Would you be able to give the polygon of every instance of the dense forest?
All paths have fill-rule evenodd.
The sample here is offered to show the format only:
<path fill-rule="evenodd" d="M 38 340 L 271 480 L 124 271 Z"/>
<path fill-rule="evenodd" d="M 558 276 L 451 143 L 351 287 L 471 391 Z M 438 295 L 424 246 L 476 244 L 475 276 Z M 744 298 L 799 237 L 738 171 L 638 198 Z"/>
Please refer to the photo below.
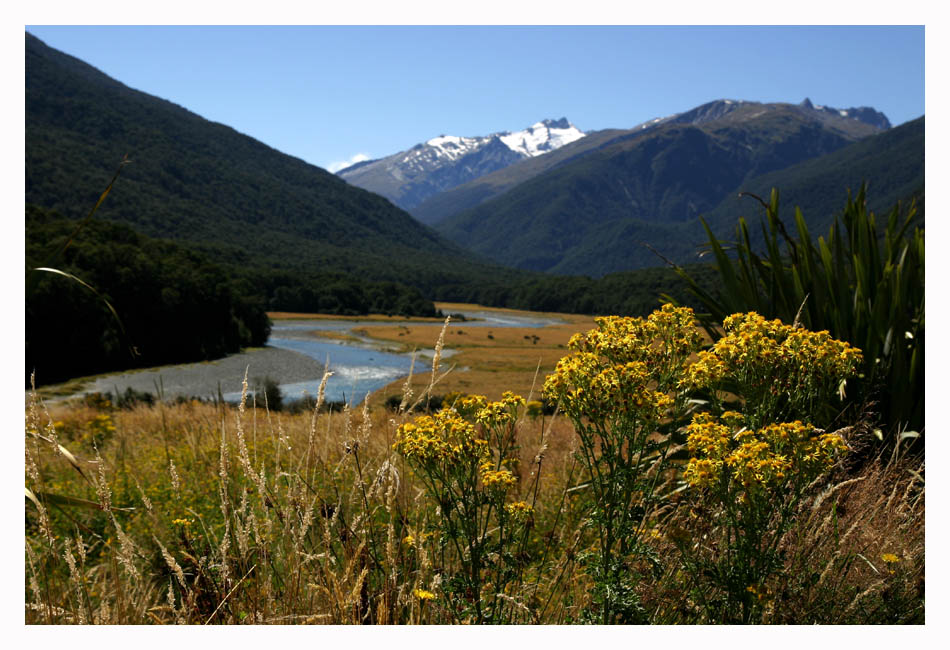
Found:
<path fill-rule="evenodd" d="M 700 304 L 687 289 L 687 285 L 671 266 L 659 266 L 651 268 L 614 273 L 601 277 L 534 274 L 505 283 L 460 285 L 443 287 L 436 293 L 437 299 L 455 302 L 466 302 L 524 310 L 587 314 L 612 314 L 626 316 L 643 316 L 653 311 L 660 304 L 662 295 L 668 295 L 681 304 L 699 308 Z M 717 292 L 720 281 L 712 266 L 703 262 L 685 266 L 701 286 L 709 291 Z"/>
<path fill-rule="evenodd" d="M 25 214 L 27 227 L 26 382 L 34 370 L 38 385 L 111 370 L 216 358 L 248 346 L 263 346 L 271 329 L 262 300 L 246 292 L 225 270 L 193 251 L 170 242 L 147 238 L 120 224 L 91 220 L 75 237 L 53 267 L 86 283 L 55 273 L 32 270 L 50 264 L 50 255 L 61 248 L 76 228 L 76 222 L 30 206 Z"/>
<path fill-rule="evenodd" d="M 29 286 L 26 308 L 27 383 L 34 369 L 39 384 L 111 370 L 217 358 L 245 347 L 265 344 L 271 327 L 265 311 L 296 311 L 353 315 L 371 313 L 438 316 L 433 304 L 414 288 L 391 282 L 362 282 L 338 273 L 303 275 L 263 268 L 216 264 L 194 247 L 142 235 L 122 224 L 93 219 L 85 224 L 53 267 L 86 283 L 88 287 L 61 274 L 33 270 L 51 263 L 49 257 L 69 239 L 79 223 L 33 205 L 26 208 L 26 257 Z"/>

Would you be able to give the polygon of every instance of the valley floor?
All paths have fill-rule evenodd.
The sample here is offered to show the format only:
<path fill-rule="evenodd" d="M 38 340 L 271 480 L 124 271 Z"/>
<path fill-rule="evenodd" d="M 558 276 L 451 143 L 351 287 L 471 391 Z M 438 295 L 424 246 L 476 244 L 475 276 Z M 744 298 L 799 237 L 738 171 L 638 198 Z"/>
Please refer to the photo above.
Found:
<path fill-rule="evenodd" d="M 538 327 L 485 327 L 483 322 L 452 320 L 444 333 L 443 370 L 454 369 L 439 383 L 435 392 L 439 394 L 455 391 L 499 397 L 502 386 L 525 395 L 538 394 L 541 382 L 566 352 L 567 342 L 573 333 L 594 327 L 593 317 L 564 314 L 554 314 L 485 307 L 480 305 L 452 303 L 436 303 L 443 313 L 482 312 L 552 322 Z M 251 383 L 255 378 L 272 377 L 282 384 L 310 381 L 323 375 L 324 364 L 306 355 L 290 350 L 269 346 L 250 350 L 214 361 L 166 366 L 78 379 L 65 385 L 46 387 L 39 392 L 46 399 L 64 399 L 85 393 L 122 394 L 128 389 L 173 398 L 178 396 L 209 398 L 240 391 L 246 370 Z M 431 378 L 431 360 L 444 323 L 442 319 L 410 319 L 380 315 L 349 317 L 317 314 L 271 313 L 272 321 L 304 320 L 353 321 L 356 330 L 332 332 L 320 331 L 305 333 L 316 338 L 328 338 L 344 343 L 355 340 L 375 342 L 378 349 L 417 354 L 412 383 L 414 391 L 423 390 Z M 402 393 L 405 375 L 371 395 L 370 404 L 380 404 L 389 396 Z"/>

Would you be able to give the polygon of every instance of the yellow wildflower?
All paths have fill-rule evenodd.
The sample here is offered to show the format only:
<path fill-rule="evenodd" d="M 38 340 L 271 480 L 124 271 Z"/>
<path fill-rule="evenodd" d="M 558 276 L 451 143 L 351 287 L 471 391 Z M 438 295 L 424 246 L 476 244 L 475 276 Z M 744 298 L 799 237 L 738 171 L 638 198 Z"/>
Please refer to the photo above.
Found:
<path fill-rule="evenodd" d="M 431 416 L 425 415 L 416 418 L 414 422 L 401 425 L 397 430 L 397 440 L 393 446 L 401 455 L 424 464 L 435 462 L 451 466 L 477 460 L 485 456 L 487 452 L 487 441 L 477 437 L 474 426 L 463 419 L 453 409 L 443 409 Z"/>
<path fill-rule="evenodd" d="M 520 520 L 526 520 L 533 514 L 534 510 L 531 505 L 523 501 L 510 503 L 505 505 L 505 511 L 514 518 Z"/>
<path fill-rule="evenodd" d="M 517 481 L 514 475 L 506 469 L 494 470 L 487 469 L 483 465 L 481 477 L 483 485 L 487 489 L 499 489 L 503 490 L 514 485 Z"/>
<path fill-rule="evenodd" d="M 433 600 L 437 597 L 433 592 L 426 590 L 416 588 L 413 592 L 414 596 L 421 601 Z"/>

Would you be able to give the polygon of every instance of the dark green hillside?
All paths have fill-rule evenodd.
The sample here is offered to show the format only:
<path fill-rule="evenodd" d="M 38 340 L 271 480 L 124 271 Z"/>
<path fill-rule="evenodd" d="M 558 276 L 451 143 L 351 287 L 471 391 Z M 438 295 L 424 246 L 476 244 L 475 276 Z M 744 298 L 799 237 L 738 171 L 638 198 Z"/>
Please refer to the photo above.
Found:
<path fill-rule="evenodd" d="M 499 274 L 426 228 L 381 197 L 352 187 L 328 172 L 277 151 L 226 126 L 206 120 L 178 106 L 127 87 L 74 58 L 50 48 L 26 34 L 26 203 L 56 210 L 71 219 L 81 215 L 93 204 L 125 153 L 131 160 L 97 217 L 125 222 L 144 234 L 198 243 L 219 262 L 239 261 L 226 256 L 241 249 L 240 264 L 311 274 L 332 272 L 358 276 L 359 280 L 396 281 L 429 290 L 445 280 L 470 281 Z"/>
<path fill-rule="evenodd" d="M 697 247 L 707 241 L 697 216 L 709 214 L 718 235 L 730 238 L 737 216 L 756 214 L 757 204 L 749 199 L 737 203 L 737 192 L 749 188 L 767 195 L 770 187 L 780 187 L 785 206 L 801 205 L 819 233 L 839 207 L 849 187 L 856 189 L 862 180 L 869 180 L 874 208 L 881 210 L 923 188 L 923 123 L 914 122 L 850 144 L 815 122 L 800 121 L 792 108 L 768 113 L 760 120 L 711 123 L 701 126 L 668 125 L 645 137 L 618 143 L 535 177 L 495 199 L 446 220 L 437 228 L 449 237 L 501 263 L 552 273 L 600 275 L 620 270 L 655 266 L 660 260 L 643 242 L 677 263 L 697 262 Z M 798 163 L 775 169 L 785 161 L 798 159 Z M 827 148 L 835 151 L 822 156 L 816 155 Z"/>
<path fill-rule="evenodd" d="M 813 233 L 822 234 L 829 228 L 843 200 L 843 192 L 849 188 L 856 193 L 863 181 L 868 183 L 869 209 L 879 214 L 885 213 L 897 202 L 918 198 L 918 215 L 923 217 L 925 118 L 921 117 L 876 136 L 860 141 L 829 155 L 800 163 L 789 168 L 750 179 L 742 185 L 742 190 L 755 194 L 767 200 L 772 187 L 781 188 L 781 203 L 789 210 L 800 207 Z M 761 212 L 757 203 L 731 195 L 704 216 L 714 229 L 731 235 L 738 214 L 758 216 Z"/>
<path fill-rule="evenodd" d="M 497 198 L 443 221 L 436 228 L 449 238 L 500 263 L 527 269 L 557 273 L 601 273 L 656 264 L 656 257 L 644 257 L 639 261 L 597 254 L 590 241 L 604 242 L 619 236 L 643 235 L 666 254 L 681 255 L 679 229 L 670 225 L 688 222 L 712 208 L 750 176 L 836 150 L 849 143 L 844 136 L 826 129 L 790 108 L 771 111 L 743 122 L 698 126 L 675 124 L 661 126 L 640 137 L 618 142 L 529 180 Z M 660 240 L 650 234 L 661 224 Z M 590 250 L 593 257 L 578 254 Z"/>

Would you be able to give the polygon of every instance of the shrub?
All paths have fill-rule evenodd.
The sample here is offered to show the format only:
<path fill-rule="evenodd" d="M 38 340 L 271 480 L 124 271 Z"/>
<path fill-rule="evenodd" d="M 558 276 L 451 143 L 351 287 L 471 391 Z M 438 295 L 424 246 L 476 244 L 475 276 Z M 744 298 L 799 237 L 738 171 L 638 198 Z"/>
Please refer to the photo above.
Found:
<path fill-rule="evenodd" d="M 462 571 L 446 571 L 447 579 L 440 585 L 448 607 L 460 621 L 469 620 L 477 623 L 510 622 L 512 603 L 505 597 L 522 573 L 521 559 L 514 551 L 525 544 L 534 505 L 510 499 L 519 481 L 512 469 L 516 462 L 515 425 L 526 400 L 507 391 L 499 402 L 490 402 L 483 396 L 469 396 L 458 401 L 455 409 L 444 408 L 432 415 L 420 416 L 398 428 L 394 449 L 410 463 L 424 484 L 426 493 L 439 510 L 440 518 L 436 557 L 451 557 L 462 567 Z M 419 600 L 436 598 L 434 592 L 415 590 Z"/>
<path fill-rule="evenodd" d="M 283 395 L 278 382 L 269 376 L 256 379 L 254 388 L 255 398 L 259 403 L 259 406 L 265 406 L 272 411 L 280 411 L 283 406 Z"/>
<path fill-rule="evenodd" d="M 646 318 L 596 318 L 598 328 L 572 338 L 569 345 L 576 353 L 562 359 L 544 384 L 544 395 L 559 401 L 560 407 L 572 422 L 580 440 L 579 455 L 587 471 L 594 502 L 589 522 L 598 532 L 597 547 L 583 558 L 594 582 L 593 607 L 587 613 L 588 619 L 602 623 L 641 623 L 649 621 L 635 591 L 638 575 L 629 568 L 639 561 L 656 562 L 645 536 L 647 518 L 658 502 L 656 492 L 675 428 L 686 409 L 686 393 L 680 381 L 687 359 L 699 347 L 700 337 L 694 325 L 692 309 L 666 305 Z"/>

